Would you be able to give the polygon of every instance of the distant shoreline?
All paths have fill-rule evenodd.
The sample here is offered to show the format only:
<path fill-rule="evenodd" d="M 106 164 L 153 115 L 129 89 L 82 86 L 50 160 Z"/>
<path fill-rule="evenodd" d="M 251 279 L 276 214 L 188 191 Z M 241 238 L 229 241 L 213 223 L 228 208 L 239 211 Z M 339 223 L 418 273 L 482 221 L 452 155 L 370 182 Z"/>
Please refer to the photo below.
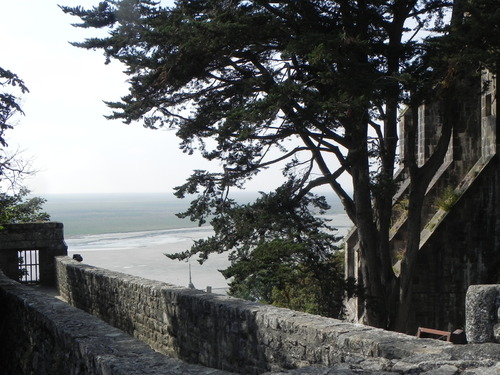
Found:
<path fill-rule="evenodd" d="M 54 196 L 46 203 L 46 210 L 51 216 L 53 220 L 63 222 L 65 229 L 65 236 L 69 255 L 78 254 L 83 255 L 83 262 L 91 265 L 150 279 L 157 280 L 187 287 L 189 280 L 188 268 L 191 263 L 193 282 L 197 288 L 204 289 L 208 286 L 219 289 L 228 287 L 228 283 L 219 271 L 226 268 L 229 264 L 226 253 L 220 254 L 212 254 L 203 265 L 198 264 L 196 255 L 188 263 L 169 259 L 163 254 L 188 251 L 196 240 L 209 237 L 213 232 L 209 225 L 199 226 L 191 221 L 179 219 L 175 214 L 186 209 L 190 201 L 162 195 L 136 194 L 70 195 Z M 330 224 L 339 229 L 339 235 L 345 235 L 352 225 L 344 211 L 333 209 L 324 216 L 333 220 Z"/>
<path fill-rule="evenodd" d="M 41 196 L 47 200 L 43 208 L 50 216 L 53 221 L 58 221 L 64 223 L 65 237 L 70 238 L 81 235 L 139 232 L 140 231 L 197 228 L 199 224 L 188 219 L 180 219 L 175 215 L 185 211 L 189 206 L 191 199 L 187 198 L 182 200 L 168 193 L 146 194 L 133 193 L 127 194 L 106 194 L 58 194 Z M 345 215 L 342 207 L 337 198 L 330 202 L 332 208 L 325 216 Z M 242 202 L 251 201 L 257 197 L 258 193 L 240 192 L 236 194 Z M 332 222 L 333 226 L 339 225 L 344 226 L 344 220 L 339 224 Z"/>

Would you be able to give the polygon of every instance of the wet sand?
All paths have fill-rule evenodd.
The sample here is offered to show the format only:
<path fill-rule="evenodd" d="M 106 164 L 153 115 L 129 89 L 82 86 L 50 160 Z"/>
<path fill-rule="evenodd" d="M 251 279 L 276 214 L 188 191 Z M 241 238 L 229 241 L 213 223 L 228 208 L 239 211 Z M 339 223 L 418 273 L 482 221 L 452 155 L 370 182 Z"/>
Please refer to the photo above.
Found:
<path fill-rule="evenodd" d="M 83 257 L 83 263 L 115 271 L 187 287 L 189 283 L 189 265 L 191 265 L 192 282 L 197 289 L 205 290 L 208 285 L 220 292 L 227 289 L 227 282 L 218 270 L 226 268 L 229 264 L 227 254 L 214 254 L 201 266 L 194 257 L 188 262 L 184 261 L 172 260 L 166 257 L 163 253 L 173 253 L 188 250 L 192 244 L 192 239 L 168 244 L 146 244 L 139 248 L 105 249 L 82 249 L 70 246 L 72 241 L 68 239 L 68 253 L 71 258 L 76 252 Z"/>
<path fill-rule="evenodd" d="M 82 255 L 84 263 L 111 270 L 182 286 L 189 286 L 189 266 L 191 266 L 192 282 L 197 289 L 206 290 L 207 286 L 211 286 L 214 292 L 223 293 L 227 290 L 228 283 L 219 271 L 228 267 L 229 263 L 227 258 L 228 254 L 212 254 L 204 264 L 200 265 L 197 261 L 197 255 L 188 262 L 169 259 L 163 254 L 181 252 L 189 250 L 195 240 L 210 237 L 213 233 L 212 228 L 202 227 L 190 228 L 119 233 L 84 235 L 67 238 L 68 250 L 70 256 L 76 253 Z M 350 222 L 345 214 L 330 215 L 333 224 L 339 225 L 339 235 L 344 235 L 350 226 Z"/>

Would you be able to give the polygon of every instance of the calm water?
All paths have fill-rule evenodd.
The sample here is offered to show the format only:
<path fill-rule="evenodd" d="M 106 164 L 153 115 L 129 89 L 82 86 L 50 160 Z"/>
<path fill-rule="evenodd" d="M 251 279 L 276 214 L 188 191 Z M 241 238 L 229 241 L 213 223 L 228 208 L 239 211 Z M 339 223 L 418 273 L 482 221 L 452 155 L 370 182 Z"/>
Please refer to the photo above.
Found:
<path fill-rule="evenodd" d="M 121 272 L 180 285 L 187 285 L 189 281 L 189 267 L 192 267 L 192 280 L 196 287 L 203 289 L 208 285 L 222 290 L 227 287 L 227 283 L 218 270 L 228 267 L 227 254 L 214 255 L 202 265 L 192 259 L 189 263 L 169 260 L 164 254 L 188 250 L 196 239 L 209 237 L 213 232 L 209 226 L 199 227 L 187 219 L 179 219 L 174 215 L 188 208 L 190 200 L 178 200 L 171 194 L 97 194 L 75 195 L 46 195 L 47 203 L 43 206 L 50 215 L 52 220 L 64 223 L 65 237 L 70 255 L 77 253 L 82 255 L 85 263 Z M 342 211 L 338 202 L 334 200 L 332 209 L 327 216 L 332 219 L 332 225 L 338 228 L 340 234 L 345 234 L 351 225 L 347 217 Z M 257 194 L 243 193 L 237 198 L 244 203 L 254 198 Z"/>
<path fill-rule="evenodd" d="M 171 229 L 197 227 L 196 223 L 177 218 L 175 214 L 181 212 L 189 206 L 189 200 L 181 200 L 176 198 L 171 194 L 84 194 L 50 195 L 43 196 L 47 199 L 44 209 L 51 215 L 51 220 L 63 222 L 65 227 L 65 236 L 69 238 L 80 235 L 88 235 Z"/>

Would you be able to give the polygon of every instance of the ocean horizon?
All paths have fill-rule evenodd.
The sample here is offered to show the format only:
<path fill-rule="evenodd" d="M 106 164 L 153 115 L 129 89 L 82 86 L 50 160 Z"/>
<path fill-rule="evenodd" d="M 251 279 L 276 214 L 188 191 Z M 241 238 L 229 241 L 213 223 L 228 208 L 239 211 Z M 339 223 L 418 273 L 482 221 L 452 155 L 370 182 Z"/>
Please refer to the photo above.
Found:
<path fill-rule="evenodd" d="M 198 223 L 194 223 L 187 219 L 179 219 L 176 214 L 188 208 L 190 200 L 186 199 L 182 200 L 177 198 L 171 193 L 93 193 L 91 194 L 46 194 L 41 197 L 47 200 L 43 209 L 51 215 L 51 220 L 63 222 L 65 227 L 65 235 L 69 238 L 80 235 L 85 235 L 171 229 L 189 228 L 196 227 Z"/>
<path fill-rule="evenodd" d="M 87 264 L 133 275 L 183 286 L 189 285 L 189 267 L 191 267 L 192 282 L 199 290 L 211 286 L 215 293 L 227 290 L 228 282 L 219 271 L 230 265 L 226 254 L 212 254 L 204 264 L 199 264 L 196 258 L 181 262 L 167 258 L 164 254 L 169 254 L 189 250 L 194 241 L 211 236 L 214 230 L 208 225 L 201 226 L 187 219 L 180 219 L 175 214 L 187 209 L 191 199 L 179 200 L 171 193 L 137 193 L 133 194 L 53 194 L 41 195 L 46 201 L 43 210 L 50 214 L 52 221 L 62 222 L 69 255 L 80 254 Z M 332 208 L 325 216 L 332 220 L 331 225 L 337 228 L 340 235 L 346 234 L 352 224 L 341 209 L 338 202 L 332 202 Z M 243 193 L 237 199 L 243 202 L 249 202 L 257 197 L 257 193 Z"/>

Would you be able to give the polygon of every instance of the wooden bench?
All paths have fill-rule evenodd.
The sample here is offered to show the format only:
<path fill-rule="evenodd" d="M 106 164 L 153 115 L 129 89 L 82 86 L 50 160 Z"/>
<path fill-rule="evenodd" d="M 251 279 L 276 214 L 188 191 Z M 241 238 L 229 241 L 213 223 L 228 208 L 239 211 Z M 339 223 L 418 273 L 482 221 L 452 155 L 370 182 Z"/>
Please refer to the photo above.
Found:
<path fill-rule="evenodd" d="M 463 330 L 458 330 L 458 329 L 453 332 L 444 331 L 430 328 L 418 327 L 417 338 L 432 338 L 445 341 L 451 342 L 455 344 L 465 344 L 466 342 L 465 338 L 465 334 Z"/>

